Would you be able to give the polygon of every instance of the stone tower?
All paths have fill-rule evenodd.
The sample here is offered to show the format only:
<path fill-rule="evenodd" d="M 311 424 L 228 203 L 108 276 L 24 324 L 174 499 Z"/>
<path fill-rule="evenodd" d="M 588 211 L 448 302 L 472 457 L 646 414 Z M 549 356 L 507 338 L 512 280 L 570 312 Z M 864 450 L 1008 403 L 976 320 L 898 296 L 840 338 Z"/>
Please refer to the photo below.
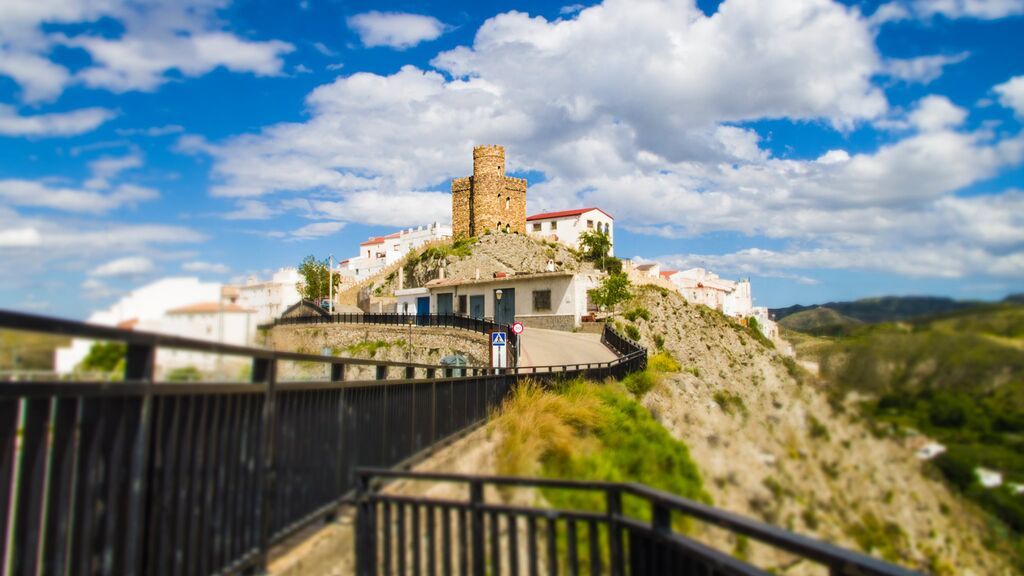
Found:
<path fill-rule="evenodd" d="M 473 155 L 473 176 L 452 179 L 452 225 L 454 238 L 482 235 L 486 231 L 526 234 L 526 195 L 527 183 L 525 179 L 506 177 L 504 147 L 495 145 L 474 146 Z"/>

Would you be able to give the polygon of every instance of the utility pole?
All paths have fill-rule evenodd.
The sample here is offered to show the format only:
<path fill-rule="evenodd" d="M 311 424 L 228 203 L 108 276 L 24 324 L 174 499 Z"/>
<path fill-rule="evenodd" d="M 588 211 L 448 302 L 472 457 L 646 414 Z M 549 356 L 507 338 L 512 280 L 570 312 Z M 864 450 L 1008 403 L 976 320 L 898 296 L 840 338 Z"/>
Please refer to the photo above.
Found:
<path fill-rule="evenodd" d="M 328 275 L 329 285 L 329 293 L 330 311 L 333 315 L 334 311 L 333 288 L 333 254 L 330 254 L 329 257 Z"/>

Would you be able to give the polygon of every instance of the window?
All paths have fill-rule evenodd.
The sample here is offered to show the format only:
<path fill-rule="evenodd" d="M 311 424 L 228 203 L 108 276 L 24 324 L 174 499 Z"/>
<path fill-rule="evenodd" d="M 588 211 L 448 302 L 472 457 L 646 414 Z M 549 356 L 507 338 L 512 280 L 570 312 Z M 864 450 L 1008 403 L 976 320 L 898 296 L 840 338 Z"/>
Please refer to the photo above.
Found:
<path fill-rule="evenodd" d="M 594 226 L 594 221 L 592 220 L 587 220 L 587 227 L 588 229 L 592 229 Z"/>
<path fill-rule="evenodd" d="M 506 223 L 504 231 L 507 233 L 510 232 L 510 225 Z"/>
<path fill-rule="evenodd" d="M 458 295 L 458 314 L 463 315 L 467 314 L 467 295 Z"/>
<path fill-rule="evenodd" d="M 533 308 L 535 312 L 544 311 L 551 311 L 551 290 L 535 290 L 533 293 Z"/>
<path fill-rule="evenodd" d="M 506 196 L 505 203 L 505 208 L 507 211 L 510 207 L 510 197 Z"/>
<path fill-rule="evenodd" d="M 539 232 L 542 230 L 542 226 L 541 223 L 534 223 L 533 226 L 533 231 L 535 232 Z"/>
<path fill-rule="evenodd" d="M 558 227 L 558 222 L 556 221 L 552 221 L 550 225 L 552 231 L 556 231 Z"/>

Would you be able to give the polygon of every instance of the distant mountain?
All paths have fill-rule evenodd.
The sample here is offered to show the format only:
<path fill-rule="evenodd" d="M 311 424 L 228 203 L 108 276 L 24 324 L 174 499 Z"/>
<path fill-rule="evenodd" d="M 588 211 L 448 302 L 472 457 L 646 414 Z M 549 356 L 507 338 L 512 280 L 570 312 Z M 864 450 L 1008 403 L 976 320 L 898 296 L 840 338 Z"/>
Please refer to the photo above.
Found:
<path fill-rule="evenodd" d="M 959 311 L 979 305 L 979 301 L 961 301 L 943 297 L 912 296 L 904 297 L 889 296 L 889 297 L 868 298 L 850 302 L 830 302 L 825 304 L 806 306 L 798 305 L 770 310 L 778 321 L 798 313 L 824 308 L 828 309 L 849 320 L 866 323 L 875 323 L 907 320 L 920 317 Z M 839 323 L 847 323 L 844 319 Z"/>
<path fill-rule="evenodd" d="M 852 327 L 863 325 L 862 321 L 842 314 L 831 308 L 822 306 L 803 310 L 786 315 L 778 323 L 785 328 L 796 331 L 821 336 L 842 334 Z"/>

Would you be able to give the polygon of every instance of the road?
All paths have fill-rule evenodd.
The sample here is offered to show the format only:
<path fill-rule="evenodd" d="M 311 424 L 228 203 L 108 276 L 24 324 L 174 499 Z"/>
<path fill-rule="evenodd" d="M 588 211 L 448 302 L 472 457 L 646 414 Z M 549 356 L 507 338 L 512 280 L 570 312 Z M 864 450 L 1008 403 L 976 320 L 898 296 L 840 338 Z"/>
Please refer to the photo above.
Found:
<path fill-rule="evenodd" d="M 527 328 L 521 337 L 522 346 L 519 362 L 520 367 L 607 362 L 616 359 L 615 354 L 601 343 L 599 334 L 567 332 L 534 328 Z"/>

